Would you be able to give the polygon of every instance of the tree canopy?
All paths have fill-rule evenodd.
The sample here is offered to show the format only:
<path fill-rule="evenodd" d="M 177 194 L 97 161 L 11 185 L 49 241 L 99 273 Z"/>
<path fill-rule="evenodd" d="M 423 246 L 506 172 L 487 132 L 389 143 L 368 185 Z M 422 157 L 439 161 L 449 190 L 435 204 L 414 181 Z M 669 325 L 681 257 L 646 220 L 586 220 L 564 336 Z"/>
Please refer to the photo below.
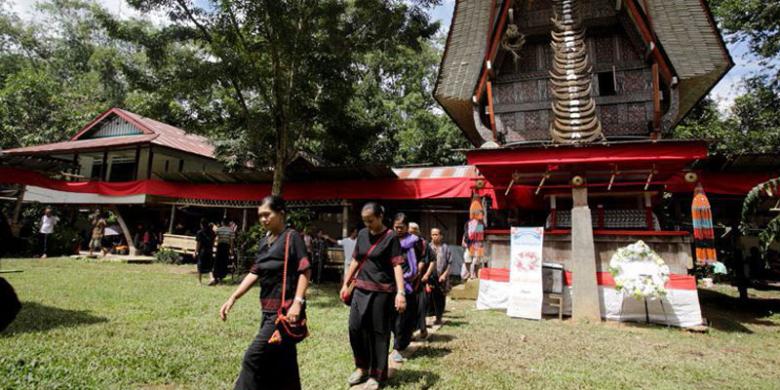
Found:
<path fill-rule="evenodd" d="M 213 138 L 220 158 L 231 168 L 252 165 L 261 169 L 275 169 L 275 191 L 279 192 L 285 160 L 301 150 L 332 164 L 407 164 L 425 162 L 437 164 L 462 162 L 463 156 L 449 150 L 467 145 L 465 139 L 430 97 L 442 49 L 437 24 L 430 21 L 426 10 L 440 1 L 323 0 L 269 1 L 210 1 L 204 7 L 187 0 L 129 0 L 130 5 L 142 12 L 155 10 L 169 16 L 160 26 L 145 19 L 121 19 L 92 2 L 80 0 L 49 0 L 40 5 L 43 18 L 35 22 L 25 21 L 6 11 L 0 11 L 0 146 L 5 148 L 64 139 L 107 107 L 118 106 Z"/>
<path fill-rule="evenodd" d="M 714 15 L 730 42 L 734 44 L 746 45 L 750 54 L 759 58 L 762 68 L 756 72 L 745 75 L 741 81 L 742 91 L 728 111 L 721 111 L 716 102 L 710 98 L 703 99 L 681 123 L 674 130 L 674 136 L 681 138 L 707 139 L 711 141 L 711 148 L 714 153 L 730 156 L 755 153 L 776 153 L 780 147 L 780 71 L 777 67 L 780 62 L 780 1 L 776 0 L 765 1 L 753 0 L 709 0 Z"/>

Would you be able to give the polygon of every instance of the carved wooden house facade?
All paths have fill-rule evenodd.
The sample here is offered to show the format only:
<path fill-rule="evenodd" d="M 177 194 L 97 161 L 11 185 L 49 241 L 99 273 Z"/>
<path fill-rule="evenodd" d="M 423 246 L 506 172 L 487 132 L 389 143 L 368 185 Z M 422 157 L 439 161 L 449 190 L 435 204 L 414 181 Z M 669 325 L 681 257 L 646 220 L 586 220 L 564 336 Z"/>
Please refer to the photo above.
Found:
<path fill-rule="evenodd" d="M 490 140 L 501 145 L 552 140 L 550 128 L 553 117 L 553 85 L 551 81 L 555 52 L 552 43 L 556 17 L 555 7 L 573 6 L 584 32 L 584 52 L 589 63 L 578 76 L 590 78 L 590 95 L 595 102 L 595 113 L 607 140 L 646 138 L 660 138 L 683 117 L 733 65 L 704 1 L 696 0 L 601 0 L 559 1 L 547 0 L 491 1 L 462 0 L 457 2 L 435 93 L 436 99 L 477 147 Z"/>

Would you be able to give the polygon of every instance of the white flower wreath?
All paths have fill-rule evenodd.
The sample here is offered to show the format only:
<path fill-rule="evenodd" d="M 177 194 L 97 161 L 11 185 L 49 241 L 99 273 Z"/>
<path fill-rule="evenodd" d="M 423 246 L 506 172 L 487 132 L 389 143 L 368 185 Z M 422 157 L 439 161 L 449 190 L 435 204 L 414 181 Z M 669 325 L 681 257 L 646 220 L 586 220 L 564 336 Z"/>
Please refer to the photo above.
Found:
<path fill-rule="evenodd" d="M 654 252 L 647 244 L 640 240 L 635 243 L 619 249 L 611 258 L 609 271 L 612 275 L 616 285 L 616 289 L 639 300 L 647 298 L 652 300 L 664 297 L 667 292 L 665 286 L 669 279 L 670 270 L 661 257 Z"/>

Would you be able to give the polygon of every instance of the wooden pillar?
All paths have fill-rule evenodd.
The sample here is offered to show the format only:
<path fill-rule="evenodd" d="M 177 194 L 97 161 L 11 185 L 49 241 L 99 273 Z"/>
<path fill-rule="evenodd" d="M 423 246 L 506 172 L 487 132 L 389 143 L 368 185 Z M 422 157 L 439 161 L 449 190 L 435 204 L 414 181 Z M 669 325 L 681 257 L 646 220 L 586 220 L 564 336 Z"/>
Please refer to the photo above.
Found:
<path fill-rule="evenodd" d="M 134 165 L 135 169 L 133 178 L 134 180 L 138 180 L 140 176 L 140 162 L 141 146 L 140 144 L 136 146 L 135 157 L 135 161 Z"/>
<path fill-rule="evenodd" d="M 11 225 L 12 234 L 18 238 L 21 226 L 19 223 L 19 220 L 23 204 L 24 195 L 26 191 L 26 186 L 22 184 L 18 184 L 17 197 L 16 203 L 14 209 Z"/>
<path fill-rule="evenodd" d="M 108 206 L 116 216 L 121 229 L 123 233 L 128 246 L 128 253 L 134 255 L 137 253 L 137 249 L 135 248 L 132 236 L 124 220 L 121 215 L 117 206 L 115 205 Z"/>
<path fill-rule="evenodd" d="M 652 63 L 652 75 L 653 97 L 653 119 L 652 123 L 653 131 L 653 137 L 654 139 L 658 138 L 661 130 L 661 121 L 662 117 L 661 108 L 661 97 L 660 84 L 659 67 L 657 62 Z"/>
<path fill-rule="evenodd" d="M 349 219 L 349 208 L 350 204 L 344 199 L 342 202 L 342 238 L 346 237 L 350 234 Z"/>
<path fill-rule="evenodd" d="M 550 228 L 553 229 L 553 230 L 557 228 L 558 223 L 557 218 L 557 199 L 556 195 L 551 195 L 550 198 Z"/>
<path fill-rule="evenodd" d="M 247 219 L 248 209 L 244 208 L 242 214 L 242 226 L 241 230 L 244 231 L 248 230 L 247 229 Z"/>
<path fill-rule="evenodd" d="M 646 224 L 647 230 L 654 230 L 655 226 L 654 225 L 653 213 L 652 208 L 652 196 L 650 192 L 644 192 L 644 204 L 646 219 Z"/>
<path fill-rule="evenodd" d="M 487 81 L 486 87 L 487 89 L 487 98 L 488 102 L 489 119 L 490 127 L 493 133 L 493 141 L 498 142 L 497 132 L 495 120 L 493 100 L 492 85 L 491 81 Z"/>
<path fill-rule="evenodd" d="M 106 176 L 108 172 L 108 150 L 104 150 L 100 173 L 100 181 L 106 181 Z"/>
<path fill-rule="evenodd" d="M 73 157 L 73 161 L 74 167 L 71 172 L 74 175 L 79 175 L 80 173 L 79 155 L 78 153 L 74 153 Z M 73 178 L 73 179 L 78 180 L 80 179 L 77 179 Z"/>
<path fill-rule="evenodd" d="M 580 186 L 576 186 L 572 188 L 573 204 L 571 215 L 571 245 L 573 282 L 572 301 L 572 319 L 579 320 L 600 321 L 601 317 L 596 271 L 597 273 L 591 213 L 588 204 L 588 195 L 587 188 L 584 184 Z"/>
<path fill-rule="evenodd" d="M 152 146 L 150 144 L 149 148 L 147 166 L 147 174 L 146 178 L 150 180 L 152 179 L 153 165 L 153 161 L 154 155 Z"/>
<path fill-rule="evenodd" d="M 175 205 L 171 205 L 171 211 L 169 225 L 168 233 L 171 234 L 173 233 L 176 207 Z"/>

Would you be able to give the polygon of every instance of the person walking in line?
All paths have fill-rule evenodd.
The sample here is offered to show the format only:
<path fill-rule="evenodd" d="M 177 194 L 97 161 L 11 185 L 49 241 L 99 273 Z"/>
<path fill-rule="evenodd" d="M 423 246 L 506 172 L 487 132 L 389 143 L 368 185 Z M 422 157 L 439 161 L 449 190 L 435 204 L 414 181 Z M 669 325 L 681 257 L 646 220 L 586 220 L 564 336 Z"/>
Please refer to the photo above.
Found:
<path fill-rule="evenodd" d="M 51 207 L 46 207 L 43 215 L 41 219 L 41 224 L 39 232 L 41 238 L 42 246 L 42 253 L 40 257 L 44 259 L 48 257 L 48 252 L 49 236 L 53 234 L 55 227 L 60 220 L 57 216 L 53 214 L 53 211 Z"/>
<path fill-rule="evenodd" d="M 285 317 L 289 324 L 295 324 L 305 317 L 305 299 L 310 277 L 310 263 L 302 237 L 298 232 L 286 225 L 287 208 L 283 198 L 276 196 L 267 196 L 262 201 L 258 211 L 260 222 L 268 233 L 259 241 L 257 257 L 254 264 L 242 282 L 220 309 L 220 318 L 225 321 L 232 307 L 247 291 L 259 281 L 262 316 L 258 333 L 248 348 L 243 358 L 242 367 L 235 386 L 235 390 L 246 390 L 265 389 L 296 390 L 301 388 L 296 342 L 280 334 L 276 324 L 280 314 Z"/>
<path fill-rule="evenodd" d="M 199 283 L 202 284 L 202 278 L 203 274 L 207 274 L 213 272 L 214 262 L 213 258 L 214 244 L 214 232 L 212 228 L 205 218 L 200 219 L 200 228 L 196 234 L 196 246 L 195 253 L 196 253 L 198 277 Z M 209 285 L 213 285 L 210 281 Z"/>
<path fill-rule="evenodd" d="M 440 228 L 433 228 L 431 231 L 431 242 L 430 246 L 432 258 L 434 259 L 432 266 L 434 271 L 428 280 L 431 287 L 430 297 L 429 301 L 432 307 L 435 318 L 435 324 L 440 325 L 442 323 L 446 302 L 446 296 L 450 289 L 450 283 L 449 278 L 452 259 L 452 253 L 448 245 L 443 242 L 443 236 Z"/>
<path fill-rule="evenodd" d="M 366 227 L 359 232 L 352 260 L 340 292 L 341 301 L 350 302 L 349 327 L 349 337 L 356 369 L 348 378 L 348 385 L 354 386 L 365 382 L 364 389 L 378 389 L 387 378 L 388 370 L 388 351 L 394 310 L 400 313 L 405 312 L 407 303 L 406 299 L 402 265 L 403 261 L 399 239 L 383 224 L 384 210 L 378 203 L 370 202 L 362 207 L 361 216 Z M 350 291 L 350 284 L 354 281 L 354 290 Z"/>
<path fill-rule="evenodd" d="M 393 332 L 394 338 L 393 350 L 390 356 L 393 361 L 401 363 L 405 360 L 401 352 L 407 348 L 411 341 L 414 330 L 419 327 L 419 293 L 421 289 L 420 276 L 420 270 L 425 268 L 424 257 L 424 250 L 422 242 L 418 236 L 409 233 L 409 224 L 408 217 L 403 213 L 397 213 L 393 220 L 393 228 L 401 246 L 401 252 L 404 259 L 402 265 L 407 306 L 405 311 L 397 315 Z"/>
<path fill-rule="evenodd" d="M 223 219 L 220 225 L 216 230 L 216 234 L 217 250 L 210 285 L 215 285 L 220 283 L 227 274 L 230 255 L 233 251 L 234 246 L 235 234 L 229 225 L 227 219 Z"/>
<path fill-rule="evenodd" d="M 418 272 L 420 275 L 417 299 L 418 297 L 418 310 L 417 327 L 420 339 L 427 339 L 428 335 L 426 319 L 428 310 L 428 300 L 427 283 L 433 272 L 432 260 L 430 246 L 421 233 L 419 225 L 415 222 L 409 222 L 409 233 L 417 236 L 420 241 L 418 247 L 422 249 L 418 261 L 419 267 Z"/>

